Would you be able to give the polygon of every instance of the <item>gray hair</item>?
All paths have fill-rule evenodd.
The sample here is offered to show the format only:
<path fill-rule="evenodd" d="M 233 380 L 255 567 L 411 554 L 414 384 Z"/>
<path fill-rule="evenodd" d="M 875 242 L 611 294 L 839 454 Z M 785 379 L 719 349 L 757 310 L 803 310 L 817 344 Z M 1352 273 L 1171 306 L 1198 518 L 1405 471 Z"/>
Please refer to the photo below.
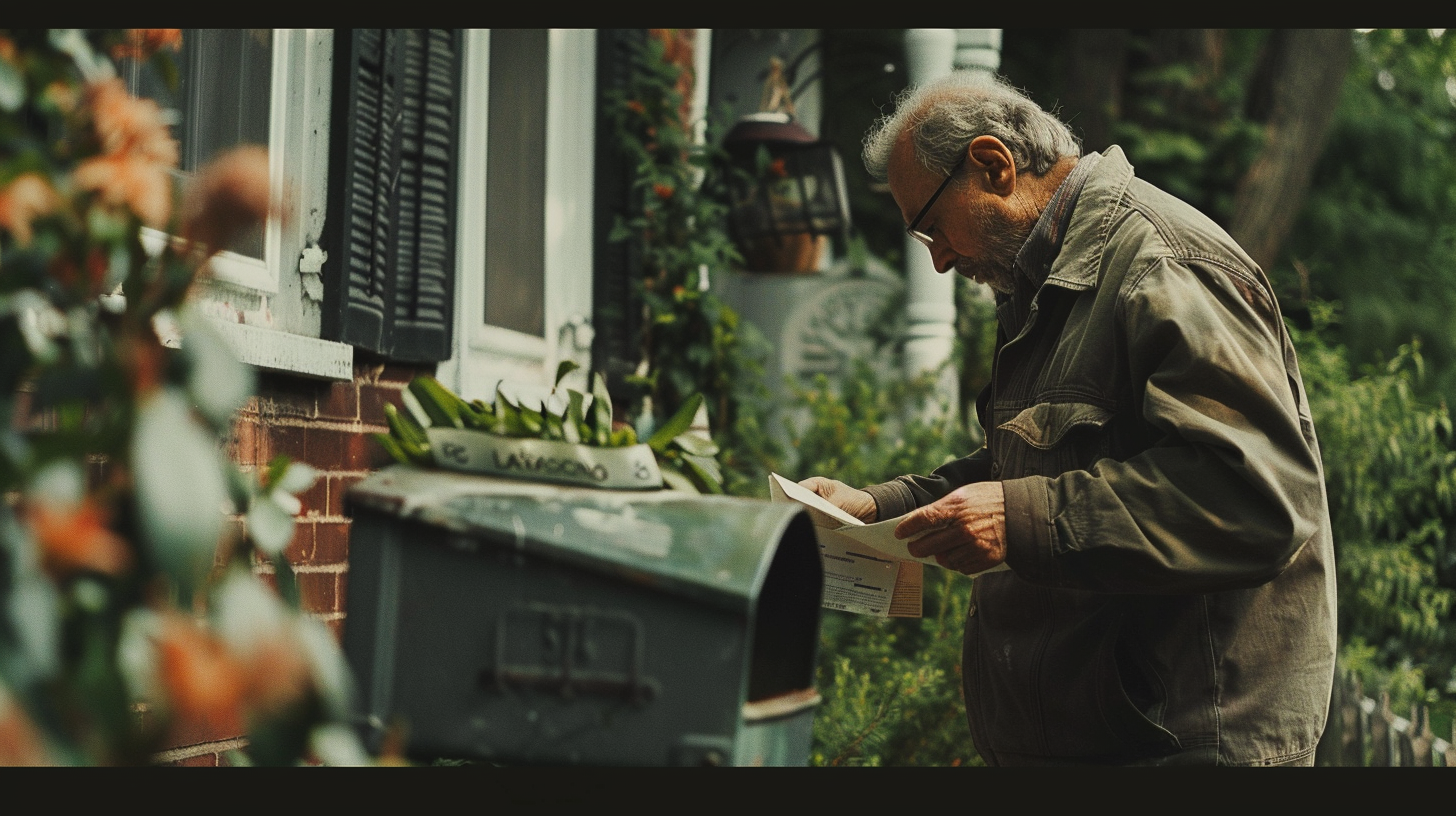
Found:
<path fill-rule="evenodd" d="M 894 113 L 877 120 L 863 140 L 863 156 L 866 169 L 876 180 L 887 180 L 891 152 L 902 131 L 909 127 L 917 160 L 928 170 L 947 175 L 975 137 L 988 134 L 1001 140 L 1010 150 L 1017 170 L 1042 176 L 1063 157 L 1081 157 L 1081 145 L 1066 124 L 999 77 L 979 71 L 955 71 L 950 74 L 900 92 Z"/>

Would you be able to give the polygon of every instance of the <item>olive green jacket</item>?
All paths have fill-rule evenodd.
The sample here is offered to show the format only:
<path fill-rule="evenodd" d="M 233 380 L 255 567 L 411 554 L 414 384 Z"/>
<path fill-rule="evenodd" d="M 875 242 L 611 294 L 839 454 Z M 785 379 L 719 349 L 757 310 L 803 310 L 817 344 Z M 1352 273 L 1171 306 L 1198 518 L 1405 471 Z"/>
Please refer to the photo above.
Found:
<path fill-rule="evenodd" d="M 966 624 L 963 665 L 968 721 L 977 750 L 991 764 L 1110 761 L 1242 764 L 1309 763 L 1324 726 L 1336 654 L 1334 557 L 1321 460 L 1295 355 L 1272 290 L 1258 266 L 1222 229 L 1192 207 L 1136 178 L 1120 149 L 1113 147 L 1093 166 L 1071 212 L 1066 235 L 1018 335 L 998 337 L 991 381 L 977 403 L 988 446 L 927 476 L 908 476 L 870 487 L 884 519 L 898 516 L 972 481 L 1003 480 L 1009 571 L 978 577 Z"/>

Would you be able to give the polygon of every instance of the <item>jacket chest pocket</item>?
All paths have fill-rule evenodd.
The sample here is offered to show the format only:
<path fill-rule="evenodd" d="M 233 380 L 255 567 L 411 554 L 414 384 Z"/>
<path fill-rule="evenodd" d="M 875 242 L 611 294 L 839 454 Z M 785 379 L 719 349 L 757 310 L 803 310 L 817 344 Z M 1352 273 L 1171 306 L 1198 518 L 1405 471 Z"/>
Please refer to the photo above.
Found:
<path fill-rule="evenodd" d="M 1109 424 L 1114 415 L 1110 409 L 1086 403 L 1040 403 L 1020 411 L 998 425 L 993 444 L 993 454 L 999 466 L 999 475 L 1002 479 L 1036 475 L 1055 476 L 1069 471 L 1086 469 L 1099 459 L 1110 455 Z"/>

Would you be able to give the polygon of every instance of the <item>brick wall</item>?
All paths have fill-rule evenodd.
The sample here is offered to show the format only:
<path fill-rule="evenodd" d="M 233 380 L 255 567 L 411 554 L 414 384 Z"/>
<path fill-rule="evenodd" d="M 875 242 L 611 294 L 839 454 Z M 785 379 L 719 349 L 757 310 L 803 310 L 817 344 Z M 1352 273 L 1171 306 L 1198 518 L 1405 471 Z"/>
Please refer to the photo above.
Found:
<path fill-rule="evenodd" d="M 284 455 L 321 471 L 317 483 L 300 496 L 303 506 L 292 541 L 284 553 L 295 571 L 305 612 L 327 623 L 338 638 L 343 632 L 348 575 L 348 541 L 350 522 L 344 511 L 343 498 L 349 487 L 373 470 L 391 461 L 369 434 L 388 431 L 382 407 L 387 401 L 402 408 L 401 392 L 415 375 L 434 372 L 434 365 L 415 367 L 364 359 L 357 350 L 353 381 L 331 382 L 271 373 L 261 374 L 257 394 L 238 412 L 228 444 L 230 457 L 247 473 L 265 467 L 275 456 Z M 162 763 L 188 766 L 225 764 L 226 753 L 243 745 L 239 735 L 194 730 L 174 733 L 168 741 L 172 747 L 157 757 Z M 272 565 L 259 563 L 254 569 L 266 581 L 271 580 Z M 242 527 L 241 515 L 231 521 Z"/>

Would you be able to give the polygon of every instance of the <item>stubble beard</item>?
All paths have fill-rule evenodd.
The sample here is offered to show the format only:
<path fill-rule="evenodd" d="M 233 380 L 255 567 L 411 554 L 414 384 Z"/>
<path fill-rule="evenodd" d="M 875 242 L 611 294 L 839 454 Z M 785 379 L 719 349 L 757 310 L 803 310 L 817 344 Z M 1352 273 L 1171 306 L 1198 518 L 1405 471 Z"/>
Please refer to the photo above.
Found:
<path fill-rule="evenodd" d="M 1011 294 L 1014 290 L 1014 262 L 1031 231 L 1035 223 L 1019 224 L 990 206 L 977 206 L 972 216 L 982 227 L 981 252 L 979 257 L 960 256 L 954 265 L 957 273 L 977 282 L 981 283 L 1002 294 Z"/>

